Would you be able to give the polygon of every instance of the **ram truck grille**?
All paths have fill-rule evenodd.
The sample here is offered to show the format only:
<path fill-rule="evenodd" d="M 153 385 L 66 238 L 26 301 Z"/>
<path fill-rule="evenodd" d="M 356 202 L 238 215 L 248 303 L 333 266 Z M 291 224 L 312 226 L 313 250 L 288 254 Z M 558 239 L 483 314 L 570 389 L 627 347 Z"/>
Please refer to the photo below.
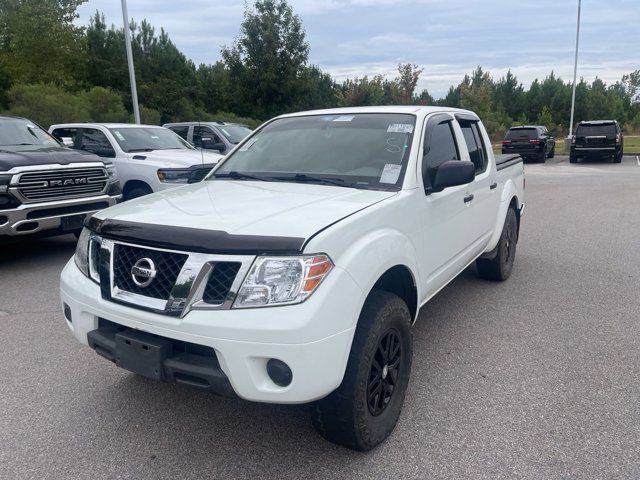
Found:
<path fill-rule="evenodd" d="M 106 191 L 108 184 L 108 175 L 105 168 L 101 167 L 91 168 L 39 171 L 21 174 L 16 187 L 18 193 L 26 202 L 35 202 L 87 197 L 101 194 Z"/>

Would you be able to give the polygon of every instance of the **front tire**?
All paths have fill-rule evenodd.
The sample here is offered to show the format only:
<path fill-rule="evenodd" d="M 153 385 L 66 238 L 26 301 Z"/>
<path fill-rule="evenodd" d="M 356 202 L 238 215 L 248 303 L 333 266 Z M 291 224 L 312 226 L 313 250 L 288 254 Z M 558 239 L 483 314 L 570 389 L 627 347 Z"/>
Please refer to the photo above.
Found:
<path fill-rule="evenodd" d="M 555 157 L 555 144 L 549 153 L 547 157 L 547 158 L 551 158 L 550 159 Z"/>
<path fill-rule="evenodd" d="M 616 163 L 620 163 L 622 162 L 623 154 L 621 151 L 619 154 L 615 154 L 613 162 Z"/>
<path fill-rule="evenodd" d="M 570 163 L 572 163 L 573 164 L 578 162 L 578 161 L 577 157 L 573 154 L 571 154 L 570 157 Z"/>
<path fill-rule="evenodd" d="M 127 190 L 124 195 L 124 201 L 128 201 L 137 198 L 151 194 L 153 192 L 150 187 L 140 185 Z"/>
<path fill-rule="evenodd" d="M 476 264 L 477 270 L 480 277 L 487 280 L 498 281 L 504 281 L 508 279 L 512 271 L 515 258 L 518 232 L 518 227 L 516 214 L 514 208 L 509 208 L 501 236 L 497 248 L 497 255 L 492 259 L 477 259 Z"/>
<path fill-rule="evenodd" d="M 385 291 L 373 291 L 366 300 L 358 322 L 344 378 L 340 386 L 328 396 L 312 404 L 312 421 L 319 434 L 330 442 L 359 451 L 371 450 L 385 440 L 393 430 L 399 418 L 409 380 L 412 357 L 412 341 L 411 318 L 407 304 L 397 296 Z"/>

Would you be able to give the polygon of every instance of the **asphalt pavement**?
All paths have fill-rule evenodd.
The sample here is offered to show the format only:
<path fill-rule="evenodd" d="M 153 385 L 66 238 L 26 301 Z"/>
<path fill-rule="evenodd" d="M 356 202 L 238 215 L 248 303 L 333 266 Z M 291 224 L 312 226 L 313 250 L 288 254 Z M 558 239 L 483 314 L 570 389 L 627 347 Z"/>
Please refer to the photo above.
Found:
<path fill-rule="evenodd" d="M 0 247 L 0 479 L 64 479 L 265 478 L 282 479 L 343 478 L 604 479 L 640 477 L 640 159 L 626 157 L 621 165 L 595 162 L 571 165 L 565 156 L 527 166 L 527 204 L 513 276 L 503 284 L 480 281 L 471 267 L 423 308 L 415 328 L 413 371 L 401 420 L 389 441 L 368 454 L 357 453 L 326 443 L 312 429 L 305 406 L 272 406 L 220 398 L 184 386 L 156 383 L 118 369 L 75 341 L 64 323 L 59 305 L 58 276 L 74 249 L 75 239 L 70 236 Z"/>

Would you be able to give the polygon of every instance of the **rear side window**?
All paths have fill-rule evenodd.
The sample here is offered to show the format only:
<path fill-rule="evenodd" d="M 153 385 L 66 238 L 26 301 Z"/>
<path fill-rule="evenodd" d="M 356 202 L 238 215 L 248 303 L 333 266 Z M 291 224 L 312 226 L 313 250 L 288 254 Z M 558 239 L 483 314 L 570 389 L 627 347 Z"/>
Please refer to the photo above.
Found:
<path fill-rule="evenodd" d="M 437 168 L 447 161 L 460 159 L 452 126 L 450 121 L 445 121 L 435 126 L 432 130 L 427 152 L 423 158 L 422 169 L 423 178 L 426 188 L 430 187 Z"/>
<path fill-rule="evenodd" d="M 506 139 L 509 140 L 520 140 L 520 139 L 524 140 L 537 139 L 538 137 L 538 133 L 536 129 L 530 128 L 518 128 L 516 129 L 511 129 L 507 132 Z"/>
<path fill-rule="evenodd" d="M 576 136 L 605 136 L 612 137 L 617 135 L 617 130 L 615 124 L 600 124 L 592 125 L 586 124 L 588 125 L 579 125 L 577 129 Z"/>
<path fill-rule="evenodd" d="M 477 122 L 472 122 L 462 121 L 460 124 L 469 153 L 470 159 L 475 166 L 476 173 L 481 173 L 486 169 L 487 159 L 486 151 L 485 149 L 483 140 L 479 130 Z"/>
<path fill-rule="evenodd" d="M 185 140 L 187 140 L 189 128 L 189 126 L 172 126 L 168 128 L 177 134 Z"/>

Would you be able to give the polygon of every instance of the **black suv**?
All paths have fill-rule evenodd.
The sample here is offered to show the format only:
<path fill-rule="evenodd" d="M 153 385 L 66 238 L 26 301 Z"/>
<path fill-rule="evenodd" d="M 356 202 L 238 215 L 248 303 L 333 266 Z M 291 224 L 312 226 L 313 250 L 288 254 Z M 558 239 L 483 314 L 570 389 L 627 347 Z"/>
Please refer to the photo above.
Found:
<path fill-rule="evenodd" d="M 518 126 L 509 129 L 502 143 L 502 154 L 518 154 L 525 160 L 532 159 L 544 163 L 547 158 L 553 158 L 555 155 L 555 139 L 544 126 Z"/>
<path fill-rule="evenodd" d="M 576 128 L 576 132 L 572 139 L 570 154 L 570 163 L 577 163 L 580 159 L 593 158 L 604 159 L 602 158 L 612 159 L 614 163 L 621 163 L 623 155 L 624 139 L 620 126 L 616 120 L 600 120 L 598 121 L 588 121 L 580 122 Z"/>

